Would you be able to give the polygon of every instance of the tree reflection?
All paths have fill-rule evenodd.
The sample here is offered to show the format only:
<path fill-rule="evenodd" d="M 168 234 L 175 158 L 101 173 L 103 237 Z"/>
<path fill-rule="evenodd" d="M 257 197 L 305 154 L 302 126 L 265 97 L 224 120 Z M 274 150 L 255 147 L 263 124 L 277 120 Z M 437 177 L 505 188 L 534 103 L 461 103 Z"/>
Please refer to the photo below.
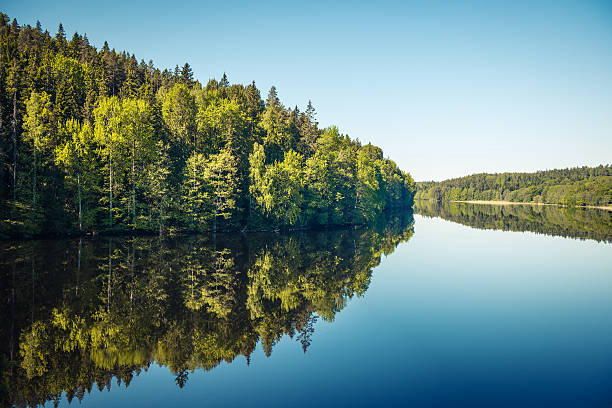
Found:
<path fill-rule="evenodd" d="M 211 370 L 222 362 L 231 362 L 241 354 L 249 362 L 258 342 L 268 357 L 280 339 L 287 335 L 295 338 L 305 353 L 312 343 L 317 318 L 332 322 L 351 297 L 364 295 L 369 285 L 373 268 L 379 264 L 381 255 L 391 253 L 400 242 L 408 240 L 412 234 L 412 214 L 377 220 L 375 225 L 358 229 L 286 234 L 222 234 L 165 239 L 146 237 L 18 242 L 0 243 L 3 290 L 1 337 L 2 341 L 2 401 L 4 405 L 31 406 L 59 400 L 64 392 L 69 401 L 75 398 L 80 401 L 94 388 L 111 389 L 112 382 L 127 385 L 154 362 L 168 367 L 178 387 L 186 386 L 190 372 L 198 369 Z"/>
<path fill-rule="evenodd" d="M 430 217 L 438 217 L 461 224 L 481 229 L 498 229 L 512 231 L 529 231 L 549 235 L 612 242 L 612 212 L 598 209 L 572 208 L 553 206 L 521 205 L 495 205 L 452 202 L 441 202 L 426 200 L 416 200 L 414 209 L 417 214 Z"/>

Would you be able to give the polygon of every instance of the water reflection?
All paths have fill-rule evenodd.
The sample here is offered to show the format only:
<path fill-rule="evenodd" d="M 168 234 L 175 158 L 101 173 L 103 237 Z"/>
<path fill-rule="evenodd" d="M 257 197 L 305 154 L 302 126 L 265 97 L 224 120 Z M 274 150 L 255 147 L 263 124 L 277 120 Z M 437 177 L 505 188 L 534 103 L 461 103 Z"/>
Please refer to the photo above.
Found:
<path fill-rule="evenodd" d="M 223 361 L 230 362 L 241 354 L 248 360 L 259 341 L 266 355 L 271 354 L 275 344 L 285 335 L 293 336 L 305 353 L 311 344 L 315 321 L 319 318 L 331 321 L 351 297 L 363 295 L 368 288 L 373 268 L 380 262 L 381 255 L 391 253 L 397 245 L 412 236 L 413 217 L 409 213 L 389 219 L 382 219 L 374 226 L 352 230 L 283 234 L 193 236 L 167 240 L 150 237 L 18 242 L 1 243 L 0 279 L 4 282 L 0 333 L 2 361 L 2 406 L 33 406 L 50 401 L 58 403 L 64 392 L 68 400 L 83 400 L 93 388 L 110 389 L 112 382 L 127 385 L 154 362 L 167 366 L 173 372 L 176 385 L 182 388 L 189 380 L 189 374 L 197 369 L 211 370 Z"/>
<path fill-rule="evenodd" d="M 449 202 L 438 203 L 437 201 L 417 200 L 414 209 L 417 214 L 430 217 L 438 217 L 461 224 L 481 229 L 497 229 L 511 231 L 529 231 L 549 235 L 612 242 L 612 212 L 603 210 L 578 208 L 565 208 L 554 206 L 520 205 L 495 205 Z"/>

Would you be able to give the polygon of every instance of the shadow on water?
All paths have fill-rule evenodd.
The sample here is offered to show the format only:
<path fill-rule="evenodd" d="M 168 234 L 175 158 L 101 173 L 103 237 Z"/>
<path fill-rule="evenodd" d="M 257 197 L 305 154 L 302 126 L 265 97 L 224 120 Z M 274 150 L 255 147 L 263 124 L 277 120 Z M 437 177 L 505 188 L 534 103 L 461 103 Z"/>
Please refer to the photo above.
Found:
<path fill-rule="evenodd" d="M 284 234 L 222 234 L 164 239 L 146 237 L 14 242 L 0 242 L 2 291 L 3 300 L 1 314 L 2 406 L 29 406 L 59 401 L 64 393 L 68 400 L 83 400 L 94 388 L 110 390 L 112 381 L 128 386 L 133 378 L 155 362 L 168 367 L 174 373 L 176 385 L 182 388 L 196 369 L 211 370 L 223 361 L 230 362 L 242 354 L 248 361 L 259 341 L 268 357 L 278 341 L 286 335 L 295 338 L 305 353 L 309 349 L 316 319 L 331 321 L 351 297 L 365 295 L 374 269 L 384 254 L 391 254 L 399 243 L 409 239 L 413 232 L 413 217 L 410 213 L 378 220 L 375 225 L 358 229 Z"/>
<path fill-rule="evenodd" d="M 497 205 L 431 201 L 427 200 L 416 200 L 414 208 L 415 213 L 421 215 L 429 217 L 437 217 L 457 223 L 480 229 L 495 229 L 509 231 L 526 231 L 555 236 L 595 240 L 601 242 L 612 242 L 612 212 L 604 210 L 579 208 L 567 208 L 555 206 L 521 205 Z"/>

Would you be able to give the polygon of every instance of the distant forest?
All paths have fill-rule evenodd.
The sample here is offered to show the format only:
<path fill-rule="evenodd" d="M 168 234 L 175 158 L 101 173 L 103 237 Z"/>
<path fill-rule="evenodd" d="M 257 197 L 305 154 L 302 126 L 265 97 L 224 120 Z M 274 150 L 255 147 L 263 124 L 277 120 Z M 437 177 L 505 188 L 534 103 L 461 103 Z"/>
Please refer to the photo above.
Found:
<path fill-rule="evenodd" d="M 601 165 L 597 167 L 586 167 L 540 171 L 533 173 L 522 173 L 478 174 L 437 182 L 418 182 L 418 192 L 414 198 L 441 201 L 492 200 L 501 200 L 515 202 L 526 202 L 560 204 L 572 206 L 607 206 L 612 205 L 612 165 Z"/>
<path fill-rule="evenodd" d="M 353 140 L 334 127 L 319 129 L 311 102 L 304 110 L 284 107 L 273 86 L 264 102 L 255 84 L 231 84 L 224 73 L 220 80 L 210 79 L 205 86 L 195 79 L 189 64 L 163 71 L 129 53 L 114 51 L 106 42 L 100 50 L 89 44 L 87 36 L 76 33 L 68 40 L 61 23 L 55 36 L 37 26 L 21 25 L 0 12 L 0 235 L 9 236 L 98 231 L 157 231 L 180 230 L 189 231 L 320 226 L 363 223 L 388 208 L 412 206 L 416 186 L 412 178 L 384 155 L 380 148 Z"/>

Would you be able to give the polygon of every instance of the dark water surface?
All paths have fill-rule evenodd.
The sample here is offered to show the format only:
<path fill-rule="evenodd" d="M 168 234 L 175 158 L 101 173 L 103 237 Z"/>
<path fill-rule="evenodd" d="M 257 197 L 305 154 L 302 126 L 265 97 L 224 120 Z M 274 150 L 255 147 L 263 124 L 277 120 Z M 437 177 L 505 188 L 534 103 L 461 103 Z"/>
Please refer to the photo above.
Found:
<path fill-rule="evenodd" d="M 353 230 L 284 234 L 196 236 L 162 240 L 152 237 L 14 242 L 1 242 L 2 323 L 0 335 L 3 405 L 26 405 L 106 407 L 191 406 L 279 406 L 576 407 L 612 406 L 612 276 L 611 213 L 595 210 L 576 212 L 549 209 L 420 203 L 415 212 L 381 221 L 376 225 Z"/>

